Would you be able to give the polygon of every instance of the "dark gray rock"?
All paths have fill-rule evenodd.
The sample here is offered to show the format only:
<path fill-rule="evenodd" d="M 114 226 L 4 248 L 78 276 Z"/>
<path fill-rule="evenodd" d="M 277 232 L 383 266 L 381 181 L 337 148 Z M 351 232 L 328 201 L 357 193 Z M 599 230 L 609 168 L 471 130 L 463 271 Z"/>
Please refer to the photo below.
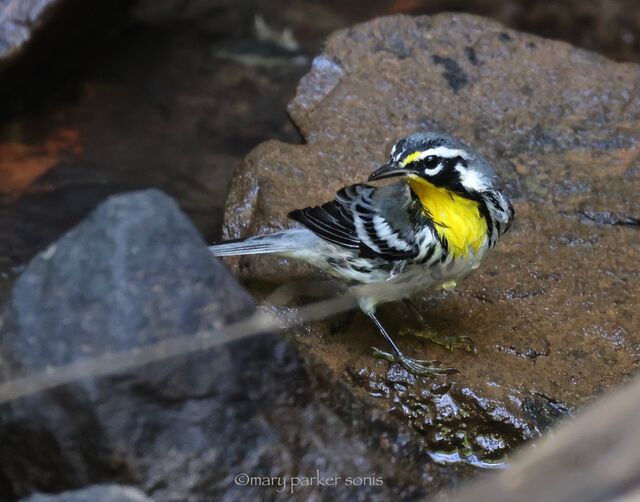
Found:
<path fill-rule="evenodd" d="M 91 356 L 141 347 L 170 336 L 190 335 L 201 329 L 214 329 L 253 309 L 253 302 L 221 264 L 213 261 L 193 225 L 184 217 L 172 200 L 155 189 L 111 198 L 97 209 L 90 217 L 34 259 L 17 281 L 5 309 L 0 334 L 4 378 L 24 375 Z M 206 449 L 224 428 L 226 402 L 218 397 L 243 390 L 235 366 L 242 354 L 235 354 L 229 345 L 204 352 L 181 357 L 113 377 L 74 384 L 0 407 L 0 439 L 4 447 L 0 465 L 0 489 L 10 498 L 28 494 L 31 490 L 58 491 L 114 478 L 126 482 L 144 480 L 147 469 L 141 459 L 167 458 L 171 453 L 187 455 Z M 253 344 L 245 342 L 244 349 L 250 352 Z M 174 458 L 171 470 L 178 469 Z"/>
<path fill-rule="evenodd" d="M 199 329 L 228 322 L 253 303 L 221 265 L 214 264 L 198 233 L 169 198 L 159 192 L 151 190 L 130 195 L 114 197 L 100 207 L 85 221 L 34 259 L 14 286 L 2 332 L 3 348 L 24 371 L 35 371 L 49 365 L 58 365 L 105 352 L 142 346 L 176 334 L 192 334 Z"/>
<path fill-rule="evenodd" d="M 111 484 L 102 484 L 83 489 L 73 491 L 69 491 L 53 495 L 38 493 L 22 500 L 21 502 L 154 502 L 142 492 L 134 487 Z"/>

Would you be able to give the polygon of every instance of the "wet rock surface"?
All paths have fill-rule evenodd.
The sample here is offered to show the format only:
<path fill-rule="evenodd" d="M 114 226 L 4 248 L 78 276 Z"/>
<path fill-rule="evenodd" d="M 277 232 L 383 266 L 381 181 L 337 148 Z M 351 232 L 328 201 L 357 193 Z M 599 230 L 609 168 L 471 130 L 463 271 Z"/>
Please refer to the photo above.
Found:
<path fill-rule="evenodd" d="M 375 330 L 360 313 L 313 325 L 294 336 L 315 372 L 344 390 L 340 399 L 344 413 L 353 417 L 354 409 L 374 407 L 388 428 L 388 450 L 409 443 L 427 474 L 434 467 L 429 458 L 441 463 L 458 462 L 489 466 L 501 463 L 512 448 L 538 435 L 551 424 L 637 370 L 639 360 L 640 336 L 638 247 L 640 240 L 638 193 L 640 186 L 640 67 L 614 63 L 603 57 L 560 43 L 512 31 L 492 21 L 462 14 L 413 18 L 401 16 L 380 19 L 335 33 L 302 81 L 288 111 L 307 142 L 300 146 L 271 141 L 256 147 L 233 177 L 226 215 L 225 237 L 237 238 L 293 225 L 285 216 L 289 210 L 330 200 L 341 186 L 362 181 L 385 160 L 393 141 L 416 130 L 437 129 L 462 138 L 493 159 L 516 208 L 516 224 L 483 266 L 453 292 L 425 294 L 419 306 L 434 328 L 443 333 L 471 335 L 478 347 L 477 355 L 455 352 L 407 338 L 398 340 L 405 351 L 418 357 L 434 358 L 459 369 L 459 374 L 433 379 L 415 377 L 369 356 L 369 346 L 384 344 Z M 275 284 L 316 274 L 307 267 L 267 257 L 242 258 L 235 268 L 243 279 Z M 381 317 L 393 334 L 417 322 L 399 305 L 382 306 Z"/>
<path fill-rule="evenodd" d="M 399 496 L 409 499 L 425 495 L 425 489 L 414 481 L 422 475 L 415 466 L 407 466 L 376 450 L 376 438 L 357 434 L 319 398 L 325 391 L 314 389 L 295 350 L 276 335 L 261 335 L 100 378 L 92 378 L 0 405 L 0 500 L 15 500 L 36 492 L 55 493 L 111 481 L 137 487 L 154 500 L 229 501 L 244 499 L 307 500 L 311 497 L 329 496 L 334 500 L 353 500 L 354 493 L 369 500 L 386 500 Z M 109 198 L 91 216 L 36 257 L 17 280 L 3 313 L 0 331 L 0 372 L 2 382 L 94 356 L 145 347 L 168 337 L 188 336 L 204 329 L 219 330 L 221 326 L 252 313 L 254 302 L 220 263 L 213 260 L 198 233 L 169 197 L 153 189 Z M 318 471 L 324 476 L 383 477 L 383 486 L 298 486 L 291 495 L 291 486 L 245 486 L 234 481 L 237 474 L 252 476 L 316 476 Z M 58 500 L 85 500 L 75 495 L 61 495 Z"/>

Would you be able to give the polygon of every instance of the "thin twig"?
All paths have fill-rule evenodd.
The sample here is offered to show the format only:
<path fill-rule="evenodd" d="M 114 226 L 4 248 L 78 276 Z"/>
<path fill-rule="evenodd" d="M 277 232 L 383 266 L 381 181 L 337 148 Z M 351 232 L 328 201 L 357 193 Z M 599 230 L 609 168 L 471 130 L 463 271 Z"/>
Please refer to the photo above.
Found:
<path fill-rule="evenodd" d="M 0 383 L 0 404 L 79 380 L 107 375 L 121 372 L 177 356 L 208 349 L 221 344 L 258 334 L 285 330 L 300 324 L 317 320 L 342 312 L 353 309 L 356 304 L 354 297 L 348 294 L 331 299 L 312 303 L 285 313 L 281 312 L 277 315 L 261 308 L 247 318 L 216 330 L 202 330 L 193 335 L 166 338 L 157 343 L 124 351 L 109 353 L 54 367 L 48 367 L 42 371 Z"/>

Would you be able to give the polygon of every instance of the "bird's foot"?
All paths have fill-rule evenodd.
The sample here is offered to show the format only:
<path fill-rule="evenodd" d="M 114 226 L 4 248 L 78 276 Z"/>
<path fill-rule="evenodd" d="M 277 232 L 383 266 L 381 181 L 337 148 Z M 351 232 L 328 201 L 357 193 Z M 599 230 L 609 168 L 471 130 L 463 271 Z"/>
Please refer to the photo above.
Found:
<path fill-rule="evenodd" d="M 424 328 L 419 330 L 404 329 L 400 331 L 400 335 L 407 336 L 409 335 L 421 339 L 427 340 L 442 346 L 450 350 L 460 349 L 472 353 L 477 353 L 476 345 L 470 337 L 466 336 L 454 336 L 441 334 L 430 328 Z"/>
<path fill-rule="evenodd" d="M 373 356 L 377 358 L 400 364 L 404 368 L 409 372 L 418 376 L 431 376 L 443 374 L 451 374 L 459 372 L 454 368 L 446 367 L 442 366 L 441 362 L 433 360 L 423 360 L 411 358 L 401 353 L 386 352 L 376 348 L 372 347 Z"/>

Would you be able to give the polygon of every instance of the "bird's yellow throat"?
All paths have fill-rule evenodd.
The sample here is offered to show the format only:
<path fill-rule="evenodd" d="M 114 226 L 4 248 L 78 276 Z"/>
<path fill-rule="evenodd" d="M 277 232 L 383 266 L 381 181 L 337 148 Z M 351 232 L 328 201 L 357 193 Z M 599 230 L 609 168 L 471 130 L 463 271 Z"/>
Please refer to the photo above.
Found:
<path fill-rule="evenodd" d="M 407 181 L 410 188 L 418 197 L 425 211 L 429 213 L 440 239 L 446 239 L 449 250 L 455 258 L 467 256 L 471 248 L 475 253 L 481 248 L 487 238 L 488 229 L 486 221 L 480 210 L 480 206 L 478 202 L 458 195 L 444 188 L 437 187 L 417 176 L 408 176 Z"/>

